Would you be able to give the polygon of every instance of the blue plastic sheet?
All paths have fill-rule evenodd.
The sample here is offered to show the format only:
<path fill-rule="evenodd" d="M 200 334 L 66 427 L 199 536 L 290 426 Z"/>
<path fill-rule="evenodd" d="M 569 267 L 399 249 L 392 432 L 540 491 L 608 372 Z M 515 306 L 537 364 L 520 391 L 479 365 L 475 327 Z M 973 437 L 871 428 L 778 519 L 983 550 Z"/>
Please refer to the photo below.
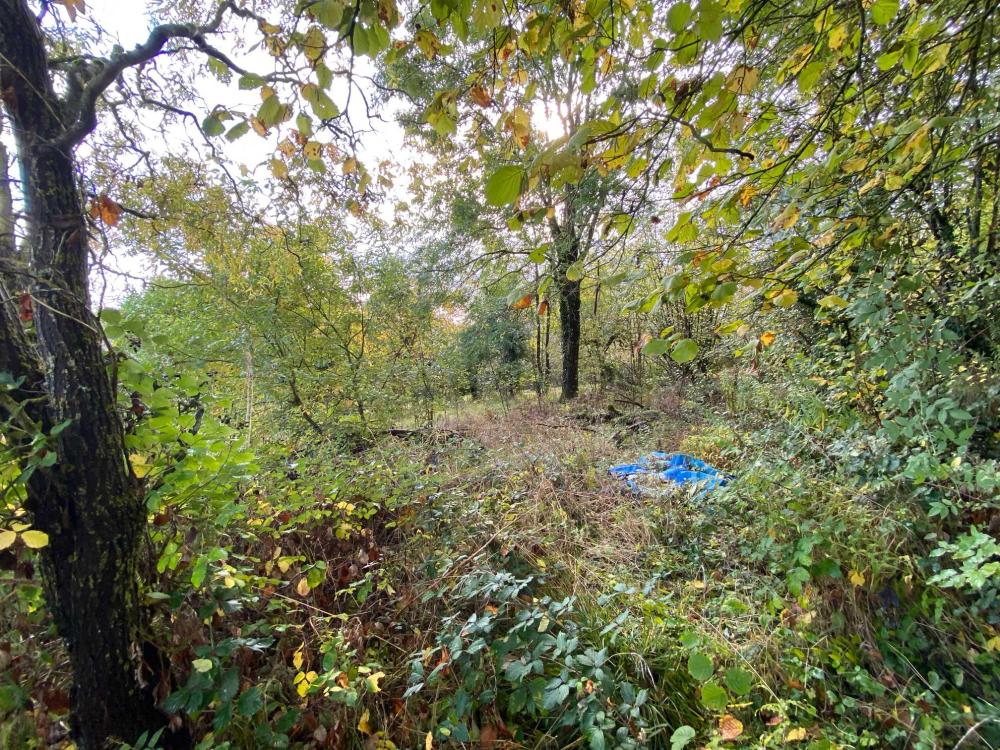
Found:
<path fill-rule="evenodd" d="M 695 485 L 700 489 L 702 494 L 727 484 L 729 480 L 724 473 L 701 460 L 686 454 L 672 454 L 654 451 L 635 462 L 613 466 L 609 470 L 609 474 L 623 480 L 629 488 L 638 493 L 649 492 L 648 488 L 641 485 L 640 480 L 656 477 L 663 481 L 682 486 Z"/>

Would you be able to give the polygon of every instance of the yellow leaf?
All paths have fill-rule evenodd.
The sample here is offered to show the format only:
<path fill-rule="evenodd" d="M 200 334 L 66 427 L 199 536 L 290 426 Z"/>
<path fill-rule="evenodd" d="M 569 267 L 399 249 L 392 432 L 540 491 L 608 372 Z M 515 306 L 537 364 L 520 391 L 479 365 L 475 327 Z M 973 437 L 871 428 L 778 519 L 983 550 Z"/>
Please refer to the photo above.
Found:
<path fill-rule="evenodd" d="M 785 737 L 785 742 L 798 742 L 804 740 L 806 737 L 806 729 L 799 727 L 790 730 Z"/>
<path fill-rule="evenodd" d="M 321 154 L 321 144 L 315 141 L 309 141 L 303 148 L 303 152 L 306 158 L 314 160 L 320 158 Z"/>
<path fill-rule="evenodd" d="M 777 229 L 787 229 L 792 227 L 798 220 L 801 214 L 799 208 L 794 204 L 790 204 L 775 219 L 772 226 Z"/>
<path fill-rule="evenodd" d="M 851 570 L 849 574 L 849 579 L 852 584 L 857 587 L 863 586 L 865 583 L 865 576 L 860 572 L 856 570 Z"/>
<path fill-rule="evenodd" d="M 285 179 L 288 175 L 288 167 L 282 160 L 275 158 L 270 160 L 270 169 L 273 175 L 278 179 Z"/>
<path fill-rule="evenodd" d="M 749 206 L 752 198 L 758 191 L 756 187 L 748 184 L 741 191 L 739 195 L 739 202 L 744 208 Z"/>
<path fill-rule="evenodd" d="M 366 735 L 371 735 L 372 731 L 370 723 L 370 718 L 369 711 L 366 709 L 361 716 L 357 726 L 358 731 Z"/>
<path fill-rule="evenodd" d="M 298 671 L 303 666 L 304 660 L 304 655 L 301 646 L 293 655 L 293 665 Z"/>
<path fill-rule="evenodd" d="M 283 558 L 278 560 L 277 564 L 279 569 L 281 573 L 287 573 L 291 565 L 291 563 L 287 558 Z"/>
<path fill-rule="evenodd" d="M 253 116 L 250 120 L 251 127 L 259 136 L 263 137 L 267 135 L 268 131 L 267 127 L 260 118 Z"/>
<path fill-rule="evenodd" d="M 794 290 L 788 289 L 784 289 L 770 301 L 775 305 L 782 308 L 788 308 L 794 305 L 798 299 L 798 295 Z"/>
<path fill-rule="evenodd" d="M 366 679 L 366 683 L 370 691 L 374 693 L 377 693 L 381 691 L 379 684 L 380 679 L 384 677 L 385 673 L 381 671 L 369 675 Z"/>
<path fill-rule="evenodd" d="M 876 187 L 880 184 L 883 178 L 882 174 L 878 174 L 872 178 L 859 188 L 859 195 L 863 195 Z"/>
<path fill-rule="evenodd" d="M 845 25 L 841 24 L 836 27 L 829 32 L 828 39 L 829 47 L 834 50 L 840 49 L 847 37 L 847 29 Z"/>
<path fill-rule="evenodd" d="M 742 722 L 730 714 L 726 714 L 720 719 L 719 724 L 720 731 L 723 741 L 729 741 L 734 740 L 742 734 L 744 728 Z"/>
<path fill-rule="evenodd" d="M 988 640 L 985 644 L 987 651 L 993 652 L 1000 651 L 1000 636 L 995 636 Z"/>
<path fill-rule="evenodd" d="M 432 750 L 433 746 L 433 736 L 432 732 L 428 731 L 425 736 L 424 745 L 425 750 Z"/>
<path fill-rule="evenodd" d="M 867 164 L 867 160 L 862 157 L 856 157 L 845 161 L 842 165 L 842 170 L 848 174 L 859 172 L 865 168 Z"/>
<path fill-rule="evenodd" d="M 342 173 L 345 175 L 351 174 L 357 170 L 357 160 L 353 157 L 349 157 L 343 162 L 342 169 Z"/>
<path fill-rule="evenodd" d="M 17 533 L 9 530 L 2 530 L 0 533 L 0 550 L 7 549 L 16 541 Z"/>
<path fill-rule="evenodd" d="M 774 342 L 777 334 L 768 331 L 761 334 L 759 340 L 761 344 L 764 348 L 770 347 Z"/>
<path fill-rule="evenodd" d="M 741 65 L 733 69 L 727 78 L 726 83 L 726 88 L 734 93 L 746 95 L 750 93 L 756 86 L 759 78 L 759 69 Z"/>
<path fill-rule="evenodd" d="M 147 465 L 145 456 L 138 454 L 130 454 L 129 459 L 133 472 L 137 478 L 143 478 L 149 473 L 152 467 Z"/>
<path fill-rule="evenodd" d="M 299 595 L 304 597 L 308 595 L 310 591 L 310 587 L 305 577 L 301 577 L 296 587 L 296 591 Z"/>

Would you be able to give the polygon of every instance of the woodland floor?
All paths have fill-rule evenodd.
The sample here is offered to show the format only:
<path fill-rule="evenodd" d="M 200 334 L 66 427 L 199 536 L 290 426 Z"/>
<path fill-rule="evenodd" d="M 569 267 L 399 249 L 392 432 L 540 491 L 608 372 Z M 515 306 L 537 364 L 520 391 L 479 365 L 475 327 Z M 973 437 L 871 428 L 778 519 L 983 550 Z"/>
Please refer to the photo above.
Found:
<path fill-rule="evenodd" d="M 433 432 L 401 431 L 348 458 L 321 447 L 299 451 L 293 468 L 277 449 L 258 483 L 240 498 L 246 514 L 228 524 L 223 540 L 233 551 L 209 570 L 207 587 L 191 587 L 188 571 L 212 544 L 193 541 L 175 571 L 159 570 L 152 589 L 173 593 L 150 598 L 154 638 L 170 656 L 173 675 L 160 686 L 171 711 L 185 711 L 204 748 L 303 747 L 682 747 L 698 737 L 698 746 L 880 746 L 883 729 L 904 744 L 920 730 L 922 717 L 942 710 L 909 688 L 926 677 L 903 656 L 884 655 L 887 594 L 866 580 L 873 562 L 893 553 L 892 512 L 799 480 L 791 495 L 748 469 L 755 452 L 711 410 L 665 392 L 644 405 L 588 396 L 570 406 L 524 398 L 510 409 L 481 406 L 440 421 Z M 19 615 L 5 623 L 19 636 L 7 647 L 26 692 L 0 726 L 2 747 L 66 747 L 64 659 L 44 620 Z M 606 470 L 652 450 L 689 452 L 737 476 L 736 486 L 716 497 L 682 490 L 657 498 L 637 498 Z M 829 546 L 827 575 L 794 583 L 788 566 L 813 554 L 801 547 L 802 535 L 829 522 L 833 531 L 811 543 Z M 804 494 L 814 503 L 803 519 L 787 512 Z M 199 658 L 213 665 L 203 674 L 190 666 Z"/>

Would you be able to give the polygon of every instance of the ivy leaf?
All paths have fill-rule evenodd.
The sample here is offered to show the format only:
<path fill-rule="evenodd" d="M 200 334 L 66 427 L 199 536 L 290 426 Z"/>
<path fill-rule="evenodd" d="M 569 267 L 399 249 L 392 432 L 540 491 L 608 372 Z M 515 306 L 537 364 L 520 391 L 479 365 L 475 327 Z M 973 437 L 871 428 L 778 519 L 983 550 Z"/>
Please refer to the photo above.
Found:
<path fill-rule="evenodd" d="M 500 207 L 514 203 L 520 194 L 524 173 L 522 168 L 517 166 L 504 166 L 495 171 L 486 182 L 485 191 L 487 202 L 493 206 Z"/>
<path fill-rule="evenodd" d="M 670 354 L 671 358 L 678 363 L 685 363 L 694 359 L 698 352 L 699 348 L 697 343 L 691 339 L 682 339 L 675 344 Z"/>

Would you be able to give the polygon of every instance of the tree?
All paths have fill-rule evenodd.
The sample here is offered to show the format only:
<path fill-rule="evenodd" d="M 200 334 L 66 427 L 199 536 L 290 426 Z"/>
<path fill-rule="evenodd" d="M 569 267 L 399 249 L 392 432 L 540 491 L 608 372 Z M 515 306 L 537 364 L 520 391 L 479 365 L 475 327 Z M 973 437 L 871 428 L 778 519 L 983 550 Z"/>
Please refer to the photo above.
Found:
<path fill-rule="evenodd" d="M 103 353 L 100 325 L 90 309 L 88 282 L 88 223 L 74 151 L 97 126 L 104 94 L 117 85 L 129 92 L 124 73 L 135 68 L 140 79 L 153 74 L 142 66 L 182 41 L 218 69 L 242 76 L 246 87 L 262 89 L 264 102 L 256 115 L 246 116 L 228 133 L 232 139 L 253 128 L 263 135 L 293 115 L 291 94 L 281 103 L 277 88 L 283 86 L 308 105 L 327 131 L 336 134 L 340 111 L 325 92 L 334 75 L 322 62 L 329 47 L 324 27 L 334 29 L 356 52 L 373 54 L 388 46 L 387 27 L 396 24 L 396 7 L 389 2 L 357 4 L 349 9 L 320 2 L 308 12 L 294 7 L 281 28 L 232 1 L 216 4 L 205 23 L 187 21 L 157 25 L 140 46 L 101 58 L 59 36 L 60 25 L 45 18 L 55 7 L 45 1 L 36 13 L 25 0 L 0 0 L 0 98 L 12 127 L 21 176 L 26 256 L 21 260 L 6 230 L 0 258 L 0 372 L 11 373 L 14 384 L 4 402 L 5 417 L 17 417 L 47 439 L 48 458 L 27 472 L 25 505 L 35 525 L 49 540 L 40 554 L 46 597 L 57 628 L 67 643 L 74 675 L 71 725 L 79 748 L 101 748 L 114 738 L 129 740 L 165 724 L 152 696 L 158 667 L 142 644 L 137 563 L 146 515 L 141 484 L 126 459 L 122 425 Z M 233 19 L 255 25 L 278 64 L 274 73 L 256 76 L 207 41 Z M 89 209 L 93 220 L 111 226 L 118 222 L 123 208 L 107 195 L 99 195 Z M 206 138 L 220 135 L 233 114 L 219 107 L 198 126 Z M 311 166 L 320 169 L 322 158 L 318 144 L 304 154 Z M 192 116 L 175 105 L 160 103 L 161 109 L 180 117 Z M 83 3 L 64 2 L 71 18 L 83 10 Z M 313 129 L 307 114 L 300 113 L 299 132 Z M 7 199 L 0 223 L 12 223 Z M 355 162 L 356 179 L 365 179 Z"/>

